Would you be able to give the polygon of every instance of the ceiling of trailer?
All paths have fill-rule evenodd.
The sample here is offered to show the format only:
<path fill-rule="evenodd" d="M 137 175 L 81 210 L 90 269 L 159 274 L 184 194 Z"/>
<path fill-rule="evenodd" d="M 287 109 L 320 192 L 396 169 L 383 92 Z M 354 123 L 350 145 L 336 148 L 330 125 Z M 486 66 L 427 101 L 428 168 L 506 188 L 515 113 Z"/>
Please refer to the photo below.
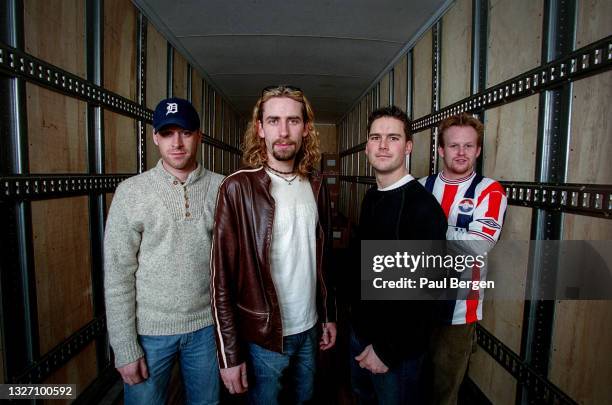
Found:
<path fill-rule="evenodd" d="M 248 116 L 263 87 L 275 84 L 289 84 L 302 88 L 314 107 L 317 122 L 335 123 L 401 53 L 446 6 L 449 0 L 273 0 L 173 0 L 133 0 L 147 18 L 189 62 L 192 66 L 203 74 L 244 116 Z"/>

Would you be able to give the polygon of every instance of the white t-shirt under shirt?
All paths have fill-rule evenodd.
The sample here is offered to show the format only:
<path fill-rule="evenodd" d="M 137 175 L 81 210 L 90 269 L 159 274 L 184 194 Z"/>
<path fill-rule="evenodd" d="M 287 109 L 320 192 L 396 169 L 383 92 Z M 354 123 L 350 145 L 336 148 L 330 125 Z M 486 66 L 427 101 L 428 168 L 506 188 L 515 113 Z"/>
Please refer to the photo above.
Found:
<path fill-rule="evenodd" d="M 378 191 L 389 191 L 398 188 L 411 181 L 415 178 L 409 174 L 407 174 L 394 183 L 388 186 L 383 188 L 379 188 Z"/>
<path fill-rule="evenodd" d="M 316 296 L 316 227 L 318 217 L 317 206 L 311 186 L 307 179 L 298 177 L 290 184 L 273 173 L 268 171 L 271 180 L 271 194 L 275 201 L 275 211 L 271 249 L 271 272 L 279 301 L 283 325 L 283 335 L 288 336 L 305 331 L 313 327 L 317 323 Z"/>

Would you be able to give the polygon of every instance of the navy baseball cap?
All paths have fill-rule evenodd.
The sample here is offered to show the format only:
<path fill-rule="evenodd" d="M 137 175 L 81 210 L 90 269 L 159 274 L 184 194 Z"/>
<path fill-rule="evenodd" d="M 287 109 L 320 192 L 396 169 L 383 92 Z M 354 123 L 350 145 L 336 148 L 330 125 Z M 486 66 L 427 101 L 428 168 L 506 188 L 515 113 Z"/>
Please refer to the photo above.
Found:
<path fill-rule="evenodd" d="M 176 125 L 186 130 L 194 131 L 200 128 L 200 120 L 197 112 L 191 103 L 187 100 L 179 98 L 168 98 L 158 103 L 153 115 L 153 125 L 155 132 L 159 132 L 164 126 L 171 125 Z"/>

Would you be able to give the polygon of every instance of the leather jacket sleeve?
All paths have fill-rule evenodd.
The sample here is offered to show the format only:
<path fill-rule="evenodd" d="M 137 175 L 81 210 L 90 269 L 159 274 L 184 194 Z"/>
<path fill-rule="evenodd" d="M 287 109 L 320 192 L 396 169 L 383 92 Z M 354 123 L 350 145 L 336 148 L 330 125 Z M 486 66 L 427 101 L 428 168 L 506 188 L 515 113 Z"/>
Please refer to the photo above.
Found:
<path fill-rule="evenodd" d="M 215 215 L 211 256 L 211 300 L 217 345 L 218 359 L 220 368 L 227 368 L 239 365 L 244 359 L 237 329 L 237 318 L 235 310 L 235 282 L 236 274 L 239 269 L 238 238 L 238 226 L 235 213 L 236 207 L 231 203 L 238 200 L 230 196 L 239 191 L 229 182 L 224 182 L 221 186 L 218 194 Z"/>

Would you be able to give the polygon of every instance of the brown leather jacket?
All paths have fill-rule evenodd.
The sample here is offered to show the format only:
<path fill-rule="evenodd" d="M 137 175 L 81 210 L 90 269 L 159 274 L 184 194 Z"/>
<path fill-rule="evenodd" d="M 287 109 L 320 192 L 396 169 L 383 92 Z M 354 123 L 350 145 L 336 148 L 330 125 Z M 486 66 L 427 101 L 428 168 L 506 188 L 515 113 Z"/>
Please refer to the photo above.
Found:
<path fill-rule="evenodd" d="M 269 191 L 271 181 L 266 171 L 262 168 L 241 170 L 227 177 L 221 185 L 217 199 L 211 257 L 211 297 L 217 344 L 218 358 L 221 368 L 233 367 L 245 361 L 245 343 L 251 342 L 273 351 L 282 352 L 283 331 L 278 299 L 270 269 L 270 247 L 273 227 L 275 203 Z M 316 248 L 317 256 L 317 306 L 320 322 L 335 322 L 336 311 L 335 296 L 329 287 L 326 264 L 331 241 L 331 231 L 329 201 L 325 184 L 319 176 L 311 176 L 310 181 L 317 204 L 319 217 Z"/>

